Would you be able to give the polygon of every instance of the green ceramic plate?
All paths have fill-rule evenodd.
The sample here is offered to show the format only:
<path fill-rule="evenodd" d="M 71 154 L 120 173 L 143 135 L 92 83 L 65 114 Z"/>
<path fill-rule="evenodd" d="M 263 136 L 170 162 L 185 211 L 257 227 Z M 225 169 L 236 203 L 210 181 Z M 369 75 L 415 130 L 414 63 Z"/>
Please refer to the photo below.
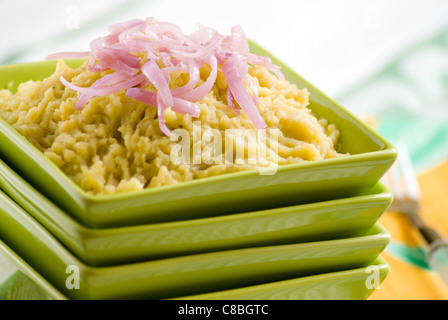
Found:
<path fill-rule="evenodd" d="M 381 226 L 377 224 L 363 236 L 327 241 L 260 247 L 245 249 L 222 251 L 107 267 L 90 267 L 74 256 L 43 227 L 19 206 L 3 193 L 0 193 L 0 238 L 51 283 L 66 296 L 72 299 L 159 299 L 198 294 L 260 284 L 327 272 L 338 271 L 366 266 L 378 257 L 390 240 L 388 232 Z"/>
<path fill-rule="evenodd" d="M 0 121 L 0 158 L 7 162 L 11 167 L 62 209 L 86 226 L 97 227 L 106 227 L 191 219 L 272 208 L 359 195 L 372 188 L 396 158 L 396 150 L 389 142 L 275 58 L 252 42 L 251 49 L 254 53 L 270 56 L 274 62 L 281 66 L 286 78 L 300 87 L 306 87 L 311 93 L 310 107 L 318 117 L 324 117 L 337 125 L 341 133 L 342 151 L 350 153 L 348 157 L 281 166 L 275 175 L 260 175 L 258 170 L 234 173 L 187 182 L 175 185 L 116 195 L 94 196 L 87 194 L 78 187 L 41 153 L 4 121 Z M 16 65 L 0 66 L 0 88 L 10 88 L 14 90 L 20 82 L 28 80 L 40 80 L 51 74 L 55 67 L 55 61 L 40 62 Z M 72 66 L 80 65 L 79 61 L 69 61 Z"/>
<path fill-rule="evenodd" d="M 383 282 L 389 271 L 389 266 L 383 258 L 379 257 L 366 268 L 366 267 L 316 275 L 281 281 L 246 287 L 177 298 L 177 300 L 363 300 L 368 298 L 375 289 Z M 0 282 L 0 293 L 4 294 L 1 298 L 5 300 L 64 300 L 68 299 L 50 284 L 36 271 L 8 247 L 0 241 L 0 259 L 7 259 L 11 263 L 20 265 L 16 272 L 5 281 Z M 4 272 L 4 265 L 0 263 L 0 273 Z"/>
<path fill-rule="evenodd" d="M 366 267 L 310 276 L 229 290 L 207 293 L 199 295 L 176 298 L 180 300 L 299 300 L 358 300 L 367 299 L 370 295 L 384 280 L 389 270 L 389 266 L 383 258 L 379 257 L 370 264 L 368 270 Z M 11 275 L 5 280 L 0 278 L 0 299 L 7 300 L 66 300 L 67 298 L 50 284 L 35 270 L 20 257 L 2 242 L 0 242 L 0 275 L 7 271 Z"/>
<path fill-rule="evenodd" d="M 0 300 L 65 300 L 66 298 L 45 279 L 25 262 L 25 261 L 4 243 L 0 240 Z"/>
<path fill-rule="evenodd" d="M 177 300 L 365 300 L 379 287 L 386 277 L 389 271 L 389 264 L 380 256 L 367 267 L 322 274 L 253 286 L 236 289 L 177 298 Z"/>
<path fill-rule="evenodd" d="M 381 182 L 367 194 L 355 197 L 260 211 L 184 221 L 102 229 L 93 229 L 85 227 L 65 213 L 37 191 L 0 160 L 0 188 L 45 227 L 80 259 L 90 265 L 107 265 L 221 250 L 268 245 L 273 245 L 359 236 L 368 231 L 392 202 L 392 194 Z"/>

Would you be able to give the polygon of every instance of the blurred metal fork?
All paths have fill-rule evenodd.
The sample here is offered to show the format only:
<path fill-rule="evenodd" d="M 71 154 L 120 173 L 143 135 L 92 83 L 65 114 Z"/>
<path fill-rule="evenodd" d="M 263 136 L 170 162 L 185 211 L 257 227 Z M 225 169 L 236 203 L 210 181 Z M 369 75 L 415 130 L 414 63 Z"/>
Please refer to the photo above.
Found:
<path fill-rule="evenodd" d="M 422 219 L 420 215 L 420 198 L 421 194 L 419 184 L 406 145 L 402 143 L 397 145 L 398 153 L 397 160 L 383 178 L 383 182 L 389 187 L 395 197 L 389 210 L 405 213 L 412 225 L 417 229 L 427 245 L 426 256 L 426 261 L 433 269 L 437 271 L 448 286 L 448 242 L 434 229 L 428 226 Z"/>

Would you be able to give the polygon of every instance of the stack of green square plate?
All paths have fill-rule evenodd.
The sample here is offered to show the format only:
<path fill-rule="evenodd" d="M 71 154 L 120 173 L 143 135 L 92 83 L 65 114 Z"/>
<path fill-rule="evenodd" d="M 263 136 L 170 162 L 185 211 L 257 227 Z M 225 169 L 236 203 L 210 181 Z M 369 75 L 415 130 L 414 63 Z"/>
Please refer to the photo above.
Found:
<path fill-rule="evenodd" d="M 241 298 L 346 299 L 365 299 L 374 289 L 366 284 L 370 270 L 378 270 L 378 279 L 383 280 L 389 267 L 379 256 L 389 241 L 389 234 L 376 221 L 392 202 L 392 195 L 379 180 L 395 159 L 396 151 L 390 143 L 278 61 L 272 57 L 290 81 L 311 91 L 310 107 L 316 115 L 336 124 L 341 132 L 342 152 L 351 154 L 346 157 L 281 166 L 274 175 L 260 175 L 258 171 L 241 172 L 203 179 L 155 189 L 116 195 L 92 196 L 81 190 L 35 148 L 7 124 L 0 119 L 0 199 L 0 238 L 4 255 L 15 257 L 19 270 L 53 298 L 64 297 L 72 299 L 158 299 L 186 298 L 225 299 Z M 14 89 L 19 83 L 29 79 L 40 80 L 54 71 L 55 61 L 0 67 L 0 87 Z M 270 55 L 252 42 L 251 51 L 264 55 Z M 8 288 L 13 288 L 12 281 L 6 283 Z M 80 61 L 69 61 L 73 65 L 79 65 Z M 15 295 L 3 293 L 4 298 Z"/>

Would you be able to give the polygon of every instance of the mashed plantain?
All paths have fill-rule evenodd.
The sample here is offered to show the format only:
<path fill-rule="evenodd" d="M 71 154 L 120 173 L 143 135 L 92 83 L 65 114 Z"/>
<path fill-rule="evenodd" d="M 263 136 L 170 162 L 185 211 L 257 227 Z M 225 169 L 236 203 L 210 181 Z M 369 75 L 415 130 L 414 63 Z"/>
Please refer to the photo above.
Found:
<path fill-rule="evenodd" d="M 202 99 L 196 102 L 200 109 L 200 116 L 196 118 L 166 109 L 165 122 L 170 131 L 181 129 L 193 135 L 197 131 L 205 132 L 212 129 L 222 137 L 220 145 L 225 152 L 225 142 L 232 141 L 233 162 L 213 161 L 196 161 L 192 158 L 197 150 L 206 155 L 209 145 L 199 138 L 199 143 L 193 139 L 189 143 L 191 161 L 172 162 L 172 150 L 180 142 L 163 134 L 159 128 L 156 109 L 126 96 L 124 90 L 102 97 L 92 97 L 82 110 L 76 110 L 75 105 L 80 94 L 62 85 L 59 80 L 61 76 L 78 86 L 88 87 L 107 72 L 98 73 L 89 71 L 86 66 L 76 69 L 68 68 L 61 59 L 57 65 L 55 73 L 42 81 L 29 81 L 21 84 L 15 94 L 7 90 L 0 90 L 0 116 L 25 137 L 79 186 L 91 194 L 107 194 L 139 190 L 173 184 L 196 179 L 266 166 L 266 161 L 280 165 L 343 156 L 337 152 L 339 132 L 335 126 L 324 119 L 318 120 L 307 107 L 309 95 L 307 89 L 300 89 L 284 80 L 280 80 L 263 67 L 249 67 L 249 75 L 258 88 L 259 97 L 257 107 L 269 129 L 279 129 L 275 139 L 258 140 L 254 143 L 245 143 L 230 129 L 245 129 L 256 134 L 253 124 L 242 111 L 240 117 L 227 105 L 226 94 L 227 84 L 221 70 L 211 91 Z M 250 148 L 262 143 L 268 151 L 267 155 L 258 155 L 263 161 L 249 162 Z M 183 86 L 188 80 L 188 73 L 171 74 L 170 85 L 171 89 Z M 207 64 L 201 68 L 201 80 L 207 79 L 210 69 Z"/>

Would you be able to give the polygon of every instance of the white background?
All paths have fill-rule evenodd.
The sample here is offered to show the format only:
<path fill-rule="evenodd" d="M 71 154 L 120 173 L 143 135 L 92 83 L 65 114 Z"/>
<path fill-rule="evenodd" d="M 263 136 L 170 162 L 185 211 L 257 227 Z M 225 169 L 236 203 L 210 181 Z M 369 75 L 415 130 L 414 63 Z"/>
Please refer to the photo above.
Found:
<path fill-rule="evenodd" d="M 216 1 L 194 0 L 187 1 L 175 0 L 102 0 L 58 1 L 0 0 L 0 63 L 7 63 L 42 60 L 48 54 L 61 51 L 88 51 L 90 41 L 107 33 L 107 25 L 135 18 L 144 18 L 152 16 L 160 20 L 173 22 L 181 26 L 186 33 L 192 32 L 199 23 L 212 27 L 224 34 L 230 33 L 230 28 L 236 24 L 240 24 L 249 36 L 327 94 L 333 96 L 349 88 L 361 79 L 373 73 L 403 49 L 431 35 L 442 27 L 448 25 L 448 0 L 300 0 L 296 1 L 278 0 L 234 0 Z M 27 52 L 14 60 L 7 59 L 13 52 Z"/>

